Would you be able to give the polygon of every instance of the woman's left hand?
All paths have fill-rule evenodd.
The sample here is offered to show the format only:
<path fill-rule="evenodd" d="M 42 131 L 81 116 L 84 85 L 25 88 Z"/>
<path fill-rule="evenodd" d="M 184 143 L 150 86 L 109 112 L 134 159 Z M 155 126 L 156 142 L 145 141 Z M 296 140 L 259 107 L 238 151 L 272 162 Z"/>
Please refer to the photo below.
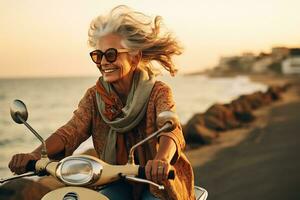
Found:
<path fill-rule="evenodd" d="M 170 171 L 171 167 L 170 163 L 164 160 L 160 160 L 156 159 L 154 160 L 148 160 L 148 161 L 145 167 L 146 177 L 149 180 L 151 180 L 156 183 L 162 183 L 162 181 L 167 180 L 169 171 Z"/>

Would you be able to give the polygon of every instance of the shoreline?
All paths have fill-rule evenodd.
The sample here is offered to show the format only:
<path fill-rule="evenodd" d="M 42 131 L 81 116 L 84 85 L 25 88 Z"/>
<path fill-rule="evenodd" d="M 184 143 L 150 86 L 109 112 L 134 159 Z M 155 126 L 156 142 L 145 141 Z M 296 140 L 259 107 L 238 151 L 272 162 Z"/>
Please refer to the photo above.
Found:
<path fill-rule="evenodd" d="M 296 95 L 294 90 L 292 88 L 282 94 L 282 99 L 269 105 L 263 107 L 253 111 L 256 118 L 254 121 L 244 125 L 242 127 L 227 131 L 223 131 L 217 139 L 211 144 L 185 150 L 186 154 L 193 166 L 200 166 L 213 159 L 217 153 L 225 148 L 232 147 L 238 144 L 247 138 L 251 131 L 252 131 L 256 128 L 261 128 L 266 126 L 268 122 L 268 118 L 270 113 L 272 109 L 281 105 L 287 104 L 291 103 L 295 101 L 300 101 L 300 97 Z M 282 85 L 295 82 L 295 79 L 292 77 L 280 77 L 276 75 L 268 75 L 267 77 L 262 75 L 248 75 L 249 79 L 252 81 L 264 84 L 268 86 L 275 85 Z M 199 155 L 206 155 L 204 156 L 199 158 Z"/>
<path fill-rule="evenodd" d="M 186 153 L 194 169 L 195 177 L 195 184 L 205 188 L 208 190 L 210 198 L 215 199 L 239 199 L 243 198 L 250 199 L 292 199 L 298 199 L 300 195 L 296 186 L 300 186 L 300 173 L 294 174 L 299 170 L 300 163 L 295 162 L 296 152 L 299 152 L 300 148 L 298 143 L 299 139 L 296 134 L 300 129 L 300 124 L 296 123 L 300 116 L 298 113 L 300 106 L 300 82 L 299 77 L 257 76 L 249 76 L 250 80 L 269 85 L 281 85 L 287 83 L 293 84 L 286 92 L 282 93 L 282 99 L 271 104 L 258 109 L 252 112 L 257 117 L 254 121 L 240 128 L 221 133 L 214 143 L 195 149 L 187 150 Z"/>

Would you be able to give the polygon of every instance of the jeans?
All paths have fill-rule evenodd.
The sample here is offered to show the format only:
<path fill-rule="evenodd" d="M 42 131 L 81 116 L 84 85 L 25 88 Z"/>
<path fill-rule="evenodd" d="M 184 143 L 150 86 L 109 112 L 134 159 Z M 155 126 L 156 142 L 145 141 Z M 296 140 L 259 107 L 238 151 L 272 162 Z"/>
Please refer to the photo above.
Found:
<path fill-rule="evenodd" d="M 120 181 L 113 183 L 101 188 L 100 193 L 104 195 L 110 199 L 111 200 L 121 200 L 119 199 L 126 200 L 132 200 L 132 186 L 126 182 L 124 181 Z M 148 189 L 143 192 L 142 197 L 141 199 L 144 200 L 159 200 L 159 199 L 152 195 Z"/>

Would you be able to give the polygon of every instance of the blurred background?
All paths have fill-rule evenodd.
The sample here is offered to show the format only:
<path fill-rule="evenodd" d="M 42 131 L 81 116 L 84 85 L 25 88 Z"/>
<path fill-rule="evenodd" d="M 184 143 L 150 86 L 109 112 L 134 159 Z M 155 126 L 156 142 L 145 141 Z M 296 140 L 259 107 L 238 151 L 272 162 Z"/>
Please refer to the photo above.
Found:
<path fill-rule="evenodd" d="M 175 78 L 165 74 L 157 78 L 166 82 L 172 87 L 179 117 L 186 131 L 196 114 L 206 112 L 216 104 L 230 104 L 241 95 L 250 95 L 256 92 L 267 93 L 271 83 L 285 84 L 299 80 L 300 68 L 300 17 L 299 13 L 300 1 L 294 0 L 229 0 L 225 1 L 211 0 L 161 1 L 157 0 L 147 1 L 130 0 L 126 1 L 74 0 L 55 0 L 49 1 L 39 0 L 0 0 L 0 45 L 0 173 L 2 178 L 12 175 L 6 166 L 14 153 L 31 152 L 40 143 L 24 126 L 15 124 L 10 117 L 9 106 L 14 99 L 21 99 L 26 103 L 29 111 L 29 123 L 45 138 L 70 119 L 86 89 L 94 85 L 100 73 L 89 57 L 90 48 L 87 43 L 87 33 L 91 20 L 101 14 L 106 14 L 116 5 L 124 4 L 153 17 L 157 15 L 162 16 L 165 24 L 176 36 L 184 48 L 184 53 L 174 59 L 180 71 Z M 295 160 L 299 138 L 294 135 L 290 136 L 293 143 L 286 142 L 279 150 L 277 142 L 284 144 L 282 137 L 277 140 L 269 139 L 256 141 L 251 135 L 261 135 L 257 132 L 273 132 L 267 124 L 278 123 L 272 119 L 274 108 L 278 116 L 286 119 L 279 122 L 286 122 L 281 127 L 291 127 L 290 134 L 299 131 L 296 118 L 284 118 L 293 112 L 300 111 L 298 95 L 299 91 L 294 88 L 288 97 L 283 96 L 276 108 L 270 107 L 261 118 L 258 112 L 257 121 L 264 121 L 264 125 L 250 124 L 243 125 L 241 131 L 221 135 L 219 130 L 205 130 L 200 143 L 196 149 L 188 145 L 187 153 L 194 167 L 196 183 L 208 189 L 211 199 L 278 199 L 282 198 L 298 199 L 299 195 L 300 178 L 297 170 L 300 166 Z M 80 152 L 92 147 L 90 139 L 76 150 Z M 288 130 L 279 128 L 274 131 L 281 135 Z M 227 149 L 228 141 L 235 141 L 233 147 Z M 279 106 L 290 105 L 291 101 L 296 104 L 291 107 L 283 108 Z M 280 159 L 276 160 L 280 152 L 286 152 L 281 154 Z M 288 163 L 282 168 L 278 167 L 284 163 Z M 265 170 L 256 173 L 257 168 Z M 249 137 L 253 139 L 254 143 L 249 142 Z M 276 159 L 268 162 L 269 157 Z M 258 159 L 257 155 L 266 155 Z M 285 176 L 278 178 L 278 174 Z M 246 154 L 249 150 L 252 154 Z M 262 163 L 268 163 L 265 167 Z M 251 179 L 257 175 L 257 179 Z"/>
<path fill-rule="evenodd" d="M 300 20 L 298 13 L 300 2 L 296 0 L 264 0 L 260 1 L 234 0 L 223 1 L 215 0 L 191 0 L 175 2 L 167 0 L 139 1 L 135 0 L 125 1 L 104 1 L 96 0 L 84 1 L 60 0 L 46 1 L 27 0 L 23 1 L 13 0 L 0 0 L 1 46 L 0 77 L 32 77 L 67 76 L 93 76 L 98 73 L 88 55 L 89 49 L 87 43 L 87 33 L 91 20 L 100 14 L 108 13 L 116 5 L 124 4 L 151 16 L 159 15 L 163 17 L 166 26 L 172 30 L 185 48 L 185 53 L 177 58 L 177 64 L 180 69 L 180 73 L 194 72 L 216 66 L 219 62 L 220 57 L 235 56 L 245 53 L 252 53 L 256 55 L 262 52 L 269 53 L 273 47 L 296 47 L 300 43 L 299 38 L 300 32 L 299 28 Z"/>

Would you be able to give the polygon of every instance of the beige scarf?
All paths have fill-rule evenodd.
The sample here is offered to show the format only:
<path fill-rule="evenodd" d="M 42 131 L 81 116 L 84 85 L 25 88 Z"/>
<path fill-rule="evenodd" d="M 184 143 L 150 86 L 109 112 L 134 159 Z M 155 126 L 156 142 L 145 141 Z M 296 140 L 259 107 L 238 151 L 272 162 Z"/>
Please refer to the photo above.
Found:
<path fill-rule="evenodd" d="M 132 85 L 129 93 L 127 99 L 126 104 L 123 108 L 119 109 L 118 108 L 120 104 L 115 96 L 116 94 L 113 90 L 112 85 L 104 81 L 102 76 L 97 83 L 97 89 L 96 96 L 98 109 L 102 118 L 110 127 L 108 133 L 103 134 L 108 134 L 106 144 L 102 154 L 101 159 L 108 163 L 112 164 L 116 164 L 116 148 L 117 134 L 122 134 L 127 132 L 131 130 L 136 127 L 145 115 L 150 95 L 155 82 L 155 78 L 153 74 L 149 71 L 142 69 L 138 68 L 134 73 Z"/>

